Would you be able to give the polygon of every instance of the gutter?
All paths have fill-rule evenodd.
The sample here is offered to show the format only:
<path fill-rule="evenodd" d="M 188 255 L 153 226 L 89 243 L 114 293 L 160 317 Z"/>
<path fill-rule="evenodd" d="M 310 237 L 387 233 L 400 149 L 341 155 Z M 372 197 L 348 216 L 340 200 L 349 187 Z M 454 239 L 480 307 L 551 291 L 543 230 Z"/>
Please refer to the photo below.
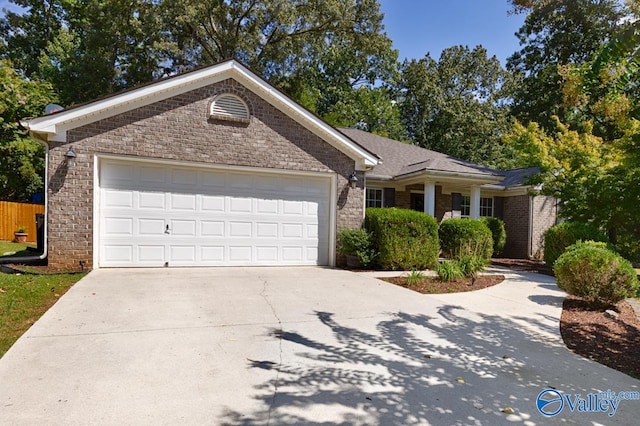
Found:
<path fill-rule="evenodd" d="M 36 263 L 45 260 L 48 255 L 48 174 L 49 152 L 49 146 L 46 141 L 43 140 L 34 136 L 30 129 L 28 120 L 20 121 L 21 126 L 29 130 L 29 133 L 33 140 L 41 144 L 45 147 L 45 164 L 43 180 L 44 178 L 44 197 L 45 213 L 44 230 L 43 253 L 39 255 L 29 256 L 0 258 L 0 264 L 12 264 L 16 263 L 20 264 L 31 263 Z"/>

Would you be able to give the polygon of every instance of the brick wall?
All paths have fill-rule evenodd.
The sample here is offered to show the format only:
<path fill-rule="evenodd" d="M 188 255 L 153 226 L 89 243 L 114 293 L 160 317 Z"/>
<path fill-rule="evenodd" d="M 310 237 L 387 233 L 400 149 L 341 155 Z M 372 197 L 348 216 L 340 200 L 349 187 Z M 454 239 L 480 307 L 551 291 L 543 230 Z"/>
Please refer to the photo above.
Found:
<path fill-rule="evenodd" d="M 77 268 L 79 260 L 84 260 L 90 269 L 93 255 L 93 163 L 95 154 L 115 154 L 169 160 L 193 161 L 198 163 L 223 164 L 303 171 L 328 172 L 337 173 L 338 202 L 337 229 L 360 226 L 363 218 L 363 174 L 358 175 L 360 188 L 349 189 L 348 178 L 355 166 L 354 161 L 298 124 L 234 80 L 230 79 L 72 130 L 67 133 L 68 144 L 53 146 L 49 155 L 49 193 L 48 236 L 49 264 L 56 268 Z M 208 113 L 211 98 L 220 93 L 232 93 L 241 97 L 249 107 L 252 117 L 248 124 L 233 123 L 211 120 Z M 77 156 L 75 168 L 68 168 L 63 158 L 69 144 L 73 144 Z"/>
<path fill-rule="evenodd" d="M 534 197 L 533 202 L 533 213 L 532 236 L 532 250 L 531 254 L 533 258 L 543 259 L 544 239 L 544 234 L 548 229 L 556 224 L 557 214 L 557 202 L 555 198 L 550 196 L 543 196 L 539 195 Z"/>
<path fill-rule="evenodd" d="M 504 197 L 504 216 L 505 228 L 507 235 L 507 239 L 504 251 L 504 256 L 512 258 L 528 258 L 529 254 L 528 244 L 529 232 L 529 206 L 530 200 L 528 195 L 520 195 L 522 196 Z"/>

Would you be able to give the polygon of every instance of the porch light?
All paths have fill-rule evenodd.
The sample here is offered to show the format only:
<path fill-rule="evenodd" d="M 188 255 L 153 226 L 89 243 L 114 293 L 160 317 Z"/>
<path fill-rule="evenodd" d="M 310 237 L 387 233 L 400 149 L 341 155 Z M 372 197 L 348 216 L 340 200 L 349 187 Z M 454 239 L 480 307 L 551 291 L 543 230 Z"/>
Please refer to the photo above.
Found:
<path fill-rule="evenodd" d="M 76 154 L 72 146 L 71 145 L 65 154 L 66 159 L 68 167 L 73 167 L 75 164 Z"/>
<path fill-rule="evenodd" d="M 354 170 L 349 177 L 349 183 L 351 187 L 352 188 L 356 188 L 358 181 L 358 179 Z"/>

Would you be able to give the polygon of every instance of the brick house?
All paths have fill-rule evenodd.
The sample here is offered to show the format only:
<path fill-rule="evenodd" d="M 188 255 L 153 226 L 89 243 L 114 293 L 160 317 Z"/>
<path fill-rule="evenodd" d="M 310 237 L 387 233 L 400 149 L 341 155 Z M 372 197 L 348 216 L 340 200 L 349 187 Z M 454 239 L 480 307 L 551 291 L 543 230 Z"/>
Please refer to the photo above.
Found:
<path fill-rule="evenodd" d="M 533 256 L 538 248 L 533 241 L 545 226 L 553 203 L 529 196 L 520 171 L 502 173 L 413 146 L 353 130 L 334 128 L 291 100 L 238 62 L 232 60 L 162 80 L 74 108 L 21 122 L 33 138 L 47 147 L 46 207 L 46 245 L 49 264 L 56 268 L 99 267 L 131 267 L 261 265 L 336 265 L 336 233 L 344 228 L 361 226 L 366 204 L 419 208 L 441 219 L 458 215 L 474 217 L 489 213 L 504 218 L 510 232 L 511 256 Z M 401 155 L 389 155 L 391 146 L 408 150 Z M 460 170 L 439 170 L 441 163 Z M 388 176 L 391 165 L 399 172 Z"/>

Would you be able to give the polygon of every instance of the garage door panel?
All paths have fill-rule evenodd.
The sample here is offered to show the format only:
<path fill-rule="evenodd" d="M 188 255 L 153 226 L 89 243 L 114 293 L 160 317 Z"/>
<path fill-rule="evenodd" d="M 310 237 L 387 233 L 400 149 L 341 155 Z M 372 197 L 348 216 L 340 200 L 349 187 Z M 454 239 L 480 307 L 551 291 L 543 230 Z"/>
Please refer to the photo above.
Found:
<path fill-rule="evenodd" d="M 169 266 L 226 265 L 285 265 L 326 264 L 328 260 L 329 179 L 304 176 L 290 176 L 205 169 L 188 169 L 176 166 L 152 165 L 141 167 L 137 163 L 106 160 L 101 163 L 99 261 L 100 266 L 162 266 L 167 262 Z"/>

